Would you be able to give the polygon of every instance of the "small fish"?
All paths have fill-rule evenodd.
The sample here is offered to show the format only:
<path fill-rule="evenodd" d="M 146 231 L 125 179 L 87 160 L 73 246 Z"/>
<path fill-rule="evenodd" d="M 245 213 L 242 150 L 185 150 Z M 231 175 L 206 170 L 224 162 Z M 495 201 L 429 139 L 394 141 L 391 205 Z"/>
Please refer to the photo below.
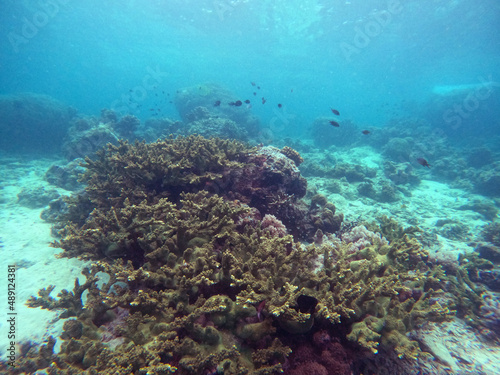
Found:
<path fill-rule="evenodd" d="M 212 105 L 215 107 L 216 107 L 220 106 L 221 102 L 222 101 L 218 100 Z"/>
<path fill-rule="evenodd" d="M 266 100 L 263 96 L 262 98 L 262 104 L 265 104 L 266 102 Z"/>
<path fill-rule="evenodd" d="M 282 104 L 280 103 L 276 106 L 278 106 L 278 108 L 282 108 Z"/>
<path fill-rule="evenodd" d="M 256 86 L 258 87 L 256 88 L 260 90 L 260 86 Z"/>
<path fill-rule="evenodd" d="M 256 86 L 255 82 L 251 82 L 252 87 L 253 86 Z"/>
<path fill-rule="evenodd" d="M 332 120 L 328 122 L 330 123 L 330 124 L 335 127 L 339 127 L 340 126 L 338 122 Z"/>
<path fill-rule="evenodd" d="M 417 158 L 417 162 L 421 165 L 425 167 L 426 167 L 430 168 L 431 166 L 427 161 L 426 159 L 422 158 Z"/>
<path fill-rule="evenodd" d="M 364 130 L 363 129 L 362 134 L 367 135 L 371 133 L 369 130 Z"/>
<path fill-rule="evenodd" d="M 256 96 L 258 94 L 255 92 L 253 92 L 253 95 Z"/>
<path fill-rule="evenodd" d="M 244 101 L 247 105 L 248 104 L 250 103 L 250 99 L 249 101 L 248 99 Z"/>
<path fill-rule="evenodd" d="M 242 101 L 238 100 L 235 102 L 234 101 L 234 106 L 241 106 L 242 105 Z"/>
<path fill-rule="evenodd" d="M 338 116 L 340 115 L 340 112 L 338 110 L 331 108 L 332 113 Z"/>

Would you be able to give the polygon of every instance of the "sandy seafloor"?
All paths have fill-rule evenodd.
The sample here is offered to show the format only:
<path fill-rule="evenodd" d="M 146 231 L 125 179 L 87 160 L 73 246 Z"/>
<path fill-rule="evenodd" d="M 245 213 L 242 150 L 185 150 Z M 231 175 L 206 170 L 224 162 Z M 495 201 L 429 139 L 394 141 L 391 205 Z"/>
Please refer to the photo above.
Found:
<path fill-rule="evenodd" d="M 48 246 L 54 239 L 50 233 L 50 225 L 40 218 L 41 208 L 33 209 L 21 206 L 16 195 L 23 189 L 42 185 L 58 190 L 61 195 L 71 193 L 50 185 L 42 179 L 50 165 L 61 160 L 42 159 L 2 158 L 0 162 L 0 238 L 1 268 L 0 297 L 2 316 L 0 323 L 0 356 L 5 359 L 8 340 L 7 308 L 7 265 L 17 264 L 16 281 L 16 343 L 27 341 L 41 342 L 51 335 L 58 337 L 62 330 L 63 320 L 56 320 L 57 313 L 39 309 L 28 308 L 24 303 L 32 295 L 36 295 L 38 290 L 52 284 L 57 286 L 51 295 L 55 297 L 61 289 L 73 290 L 75 277 L 85 280 L 80 271 L 86 264 L 80 260 L 54 257 L 61 250 Z M 471 240 L 487 222 L 477 212 L 457 210 L 466 202 L 483 198 L 459 189 L 454 189 L 445 184 L 426 179 L 427 169 L 418 172 L 422 182 L 412 190 L 412 195 L 394 203 L 379 203 L 367 198 L 358 198 L 355 188 L 349 195 L 349 186 L 344 186 L 343 194 L 330 194 L 326 188 L 330 179 L 322 178 L 308 178 L 308 189 L 325 195 L 349 221 L 358 219 L 373 220 L 382 215 L 396 218 L 402 226 L 417 225 L 426 232 L 435 233 L 435 224 L 438 219 L 453 219 L 467 226 Z M 443 324 L 430 324 L 415 332 L 413 338 L 418 338 L 442 364 L 449 366 L 451 374 L 500 374 L 500 347 L 484 339 L 462 321 L 457 320 Z M 466 242 L 450 240 L 436 233 L 435 241 L 427 248 L 433 256 L 457 258 L 459 253 L 474 250 Z M 367 148 L 353 148 L 336 156 L 338 160 L 381 169 L 383 162 L 380 156 Z M 314 158 L 316 154 L 301 154 L 305 159 Z"/>

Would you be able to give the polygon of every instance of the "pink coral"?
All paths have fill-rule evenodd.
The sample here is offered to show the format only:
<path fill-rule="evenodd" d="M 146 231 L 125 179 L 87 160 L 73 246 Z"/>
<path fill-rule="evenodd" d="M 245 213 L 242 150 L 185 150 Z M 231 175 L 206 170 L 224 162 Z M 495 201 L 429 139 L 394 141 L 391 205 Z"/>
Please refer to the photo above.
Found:
<path fill-rule="evenodd" d="M 266 214 L 262 220 L 261 224 L 261 228 L 266 232 L 270 233 L 272 237 L 284 237 L 287 233 L 287 229 L 283 223 L 273 215 L 269 214 Z"/>
<path fill-rule="evenodd" d="M 363 249 L 368 246 L 375 245 L 388 245 L 388 241 L 378 233 L 370 232 L 365 226 L 359 225 L 347 232 L 342 235 L 343 241 L 351 244 L 351 250 L 353 253 Z"/>

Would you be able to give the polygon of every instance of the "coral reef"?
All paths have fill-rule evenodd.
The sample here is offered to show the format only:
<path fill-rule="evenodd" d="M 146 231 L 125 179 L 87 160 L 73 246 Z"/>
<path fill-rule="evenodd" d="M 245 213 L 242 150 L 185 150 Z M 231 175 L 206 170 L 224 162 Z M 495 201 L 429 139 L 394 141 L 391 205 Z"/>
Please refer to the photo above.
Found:
<path fill-rule="evenodd" d="M 149 373 L 208 374 L 220 373 L 245 374 L 303 373 L 311 368 L 318 373 L 348 374 L 355 358 L 351 350 L 366 359 L 376 353 L 395 353 L 401 360 L 414 361 L 424 355 L 418 343 L 406 335 L 427 321 L 444 321 L 454 317 L 456 306 L 463 311 L 470 300 L 463 283 L 469 283 L 474 270 L 464 264 L 451 276 L 429 261 L 428 253 L 412 235 L 418 232 L 418 228 L 400 228 L 394 220 L 382 217 L 380 226 L 342 225 L 343 217 L 325 197 L 316 194 L 307 205 L 302 199 L 306 193 L 306 183 L 299 173 L 296 162 L 274 147 L 251 148 L 238 142 L 190 136 L 167 139 L 150 144 L 121 141 L 98 152 L 95 158 L 86 158 L 85 192 L 68 199 L 59 216 L 55 215 L 61 238 L 52 245 L 63 250 L 60 256 L 87 259 L 93 261 L 83 272 L 85 283 L 76 282 L 73 291 L 62 290 L 56 298 L 50 295 L 55 287 L 49 286 L 28 301 L 29 306 L 60 310 L 65 323 L 60 352 L 55 354 L 52 340 L 37 353 L 27 352 L 20 362 L 19 372 L 47 367 L 54 374 L 94 373 L 111 374 Z"/>
<path fill-rule="evenodd" d="M 13 154 L 18 153 L 41 153 L 45 154 L 52 153 L 56 154 L 61 152 L 61 144 L 68 131 L 69 124 L 76 114 L 75 110 L 50 97 L 37 94 L 26 93 L 13 96 L 0 96 L 0 116 L 2 123 L 0 130 L 0 150 Z"/>
<path fill-rule="evenodd" d="M 64 165 L 55 164 L 50 167 L 45 174 L 44 179 L 51 184 L 64 189 L 69 190 L 75 190 L 82 189 L 83 185 L 78 181 L 80 176 L 85 170 L 81 165 L 85 160 L 78 158 Z"/>
<path fill-rule="evenodd" d="M 500 162 L 495 163 L 486 167 L 489 167 L 479 171 L 475 174 L 473 182 L 475 187 L 476 191 L 484 195 L 489 196 L 498 197 L 500 194 L 500 189 L 497 188 L 500 186 Z"/>
<path fill-rule="evenodd" d="M 420 182 L 420 178 L 414 174 L 413 167 L 408 163 L 397 163 L 386 161 L 384 164 L 384 173 L 387 178 L 397 185 L 403 184 L 418 185 Z"/>
<path fill-rule="evenodd" d="M 282 148 L 280 152 L 282 153 L 290 159 L 294 161 L 297 167 L 301 164 L 304 160 L 297 151 L 288 146 L 286 146 Z"/>
<path fill-rule="evenodd" d="M 37 187 L 23 188 L 17 195 L 19 205 L 30 208 L 40 208 L 45 206 L 51 201 L 56 199 L 60 197 L 60 194 L 54 189 L 47 189 L 41 185 Z"/>
<path fill-rule="evenodd" d="M 489 225 L 484 226 L 480 234 L 485 241 L 489 242 L 498 247 L 500 247 L 500 223 L 498 222 L 494 222 L 492 223 L 487 224 Z"/>
<path fill-rule="evenodd" d="M 471 210 L 480 214 L 487 220 L 492 221 L 497 218 L 498 212 L 498 208 L 495 207 L 493 203 L 484 201 L 477 200 L 473 200 L 470 204 L 463 205 L 457 208 L 460 210 Z"/>
<path fill-rule="evenodd" d="M 213 126 L 217 132 L 216 136 L 227 138 L 233 135 L 237 136 L 241 135 L 246 137 L 246 134 L 255 135 L 259 132 L 260 127 L 258 119 L 252 114 L 249 106 L 244 105 L 240 106 L 233 106 L 229 104 L 238 100 L 242 101 L 249 98 L 238 98 L 228 90 L 216 84 L 210 83 L 185 88 L 178 90 L 175 99 L 175 105 L 184 123 L 189 126 L 191 122 L 196 122 L 192 126 L 202 130 L 207 126 Z M 228 133 L 223 132 L 225 129 L 231 131 Z M 237 139 L 244 140 L 244 138 L 235 138 Z M 214 106 L 216 102 L 220 104 Z"/>

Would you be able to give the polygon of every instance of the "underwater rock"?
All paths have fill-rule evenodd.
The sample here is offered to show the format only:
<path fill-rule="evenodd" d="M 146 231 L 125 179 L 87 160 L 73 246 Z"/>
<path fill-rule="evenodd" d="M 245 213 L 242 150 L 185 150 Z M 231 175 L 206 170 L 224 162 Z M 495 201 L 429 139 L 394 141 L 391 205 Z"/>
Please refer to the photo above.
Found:
<path fill-rule="evenodd" d="M 81 165 L 85 160 L 78 158 L 64 165 L 59 165 L 55 164 L 50 167 L 45 174 L 44 179 L 51 184 L 69 191 L 81 189 L 84 186 L 78 180 L 85 169 Z"/>
<path fill-rule="evenodd" d="M 500 182 L 500 163 L 496 163 L 494 167 L 480 172 L 476 175 L 474 183 L 476 191 L 482 194 L 489 196 L 500 197 L 500 188 L 499 190 Z"/>
<path fill-rule="evenodd" d="M 198 134 L 207 138 L 216 137 L 226 139 L 236 139 L 242 141 L 248 141 L 249 135 L 246 129 L 232 120 L 227 118 L 213 117 L 208 112 L 206 117 L 200 118 L 192 121 L 184 125 L 176 134 L 186 135 L 193 134 Z"/>
<path fill-rule="evenodd" d="M 383 148 L 383 152 L 387 158 L 394 162 L 402 163 L 410 161 L 410 154 L 412 149 L 412 145 L 411 138 L 408 137 L 404 138 L 393 137 L 395 138 L 391 138 Z"/>
<path fill-rule="evenodd" d="M 484 240 L 491 243 L 497 247 L 500 247 L 500 223 L 498 222 L 493 222 L 484 226 L 480 234 Z"/>
<path fill-rule="evenodd" d="M 471 150 L 467 158 L 467 163 L 470 167 L 477 168 L 481 168 L 493 162 L 494 158 L 492 152 L 488 148 L 482 147 L 483 148 L 478 148 Z"/>
<path fill-rule="evenodd" d="M 473 200 L 473 202 L 469 204 L 463 205 L 457 208 L 460 210 L 470 210 L 478 213 L 482 215 L 487 220 L 493 221 L 497 216 L 499 210 L 495 207 L 493 203 L 479 200 Z"/>
<path fill-rule="evenodd" d="M 494 263 L 500 264 L 500 248 L 492 244 L 484 243 L 480 243 L 475 249 L 479 254 L 481 258 L 487 259 L 488 260 Z"/>
<path fill-rule="evenodd" d="M 125 115 L 117 121 L 115 118 L 113 129 L 118 133 L 121 138 L 128 138 L 132 136 L 136 132 L 140 125 L 140 120 L 136 117 L 132 115 Z"/>
<path fill-rule="evenodd" d="M 457 222 L 453 222 L 451 223 L 447 223 L 442 225 L 440 231 L 439 229 L 439 234 L 446 238 L 457 241 L 468 241 L 469 229 L 465 224 Z"/>
<path fill-rule="evenodd" d="M 485 285 L 492 291 L 496 292 L 500 292 L 500 270 L 499 268 L 495 268 L 491 270 L 480 270 L 478 273 L 478 282 L 479 282 Z"/>
<path fill-rule="evenodd" d="M 70 125 L 70 121 L 76 116 L 76 110 L 48 96 L 29 93 L 14 95 L 6 95 L 0 96 L 0 117 L 2 121 L 0 128 L 0 150 L 11 153 L 60 153 L 61 145 Z"/>
<path fill-rule="evenodd" d="M 372 183 L 370 182 L 362 182 L 357 186 L 357 190 L 360 195 L 363 196 L 374 199 L 376 199 L 377 195 L 377 193 Z"/>
<path fill-rule="evenodd" d="M 137 134 L 140 134 L 140 138 L 144 139 L 148 142 L 153 142 L 159 139 L 163 139 L 171 134 L 178 134 L 184 127 L 185 123 L 184 125 L 181 121 L 173 120 L 166 118 L 150 118 L 145 121 L 143 126 L 137 131 Z"/>
<path fill-rule="evenodd" d="M 383 183 L 377 196 L 377 200 L 381 202 L 388 202 L 386 203 L 394 202 L 398 201 L 400 198 L 400 196 L 397 189 L 394 185 L 387 183 Z"/>
<path fill-rule="evenodd" d="M 259 120 L 251 112 L 250 107 L 245 105 L 239 106 L 232 106 L 228 104 L 235 101 L 235 95 L 228 90 L 216 84 L 210 83 L 185 88 L 178 90 L 175 99 L 175 105 L 184 123 L 189 124 L 190 122 L 204 120 L 211 118 L 223 118 L 228 119 L 237 124 L 238 128 L 251 135 L 257 135 L 260 128 Z M 214 106 L 218 101 L 219 105 Z"/>
<path fill-rule="evenodd" d="M 23 188 L 20 193 L 17 194 L 18 201 L 17 203 L 22 206 L 30 208 L 40 208 L 46 206 L 51 201 L 56 199 L 60 197 L 60 194 L 54 189 L 47 189 L 41 185 L 37 187 L 27 188 Z"/>
<path fill-rule="evenodd" d="M 339 163 L 333 168 L 327 171 L 326 176 L 341 179 L 339 178 L 345 177 L 349 183 L 360 182 L 376 177 L 377 171 L 375 168 L 371 168 L 355 164 L 343 163 Z"/>
<path fill-rule="evenodd" d="M 414 169 L 410 163 L 395 163 L 387 160 L 384 164 L 384 173 L 386 177 L 390 180 L 396 185 L 405 184 L 409 184 L 415 186 L 419 184 L 421 180 L 418 176 L 413 173 Z"/>
<path fill-rule="evenodd" d="M 70 161 L 79 158 L 83 158 L 93 156 L 94 153 L 109 143 L 116 144 L 118 140 L 118 135 L 113 130 L 113 125 L 109 123 L 102 123 L 92 124 L 88 129 L 82 130 L 78 129 L 83 121 L 79 120 L 77 125 L 72 126 L 62 147 L 63 153 L 66 159 Z"/>

